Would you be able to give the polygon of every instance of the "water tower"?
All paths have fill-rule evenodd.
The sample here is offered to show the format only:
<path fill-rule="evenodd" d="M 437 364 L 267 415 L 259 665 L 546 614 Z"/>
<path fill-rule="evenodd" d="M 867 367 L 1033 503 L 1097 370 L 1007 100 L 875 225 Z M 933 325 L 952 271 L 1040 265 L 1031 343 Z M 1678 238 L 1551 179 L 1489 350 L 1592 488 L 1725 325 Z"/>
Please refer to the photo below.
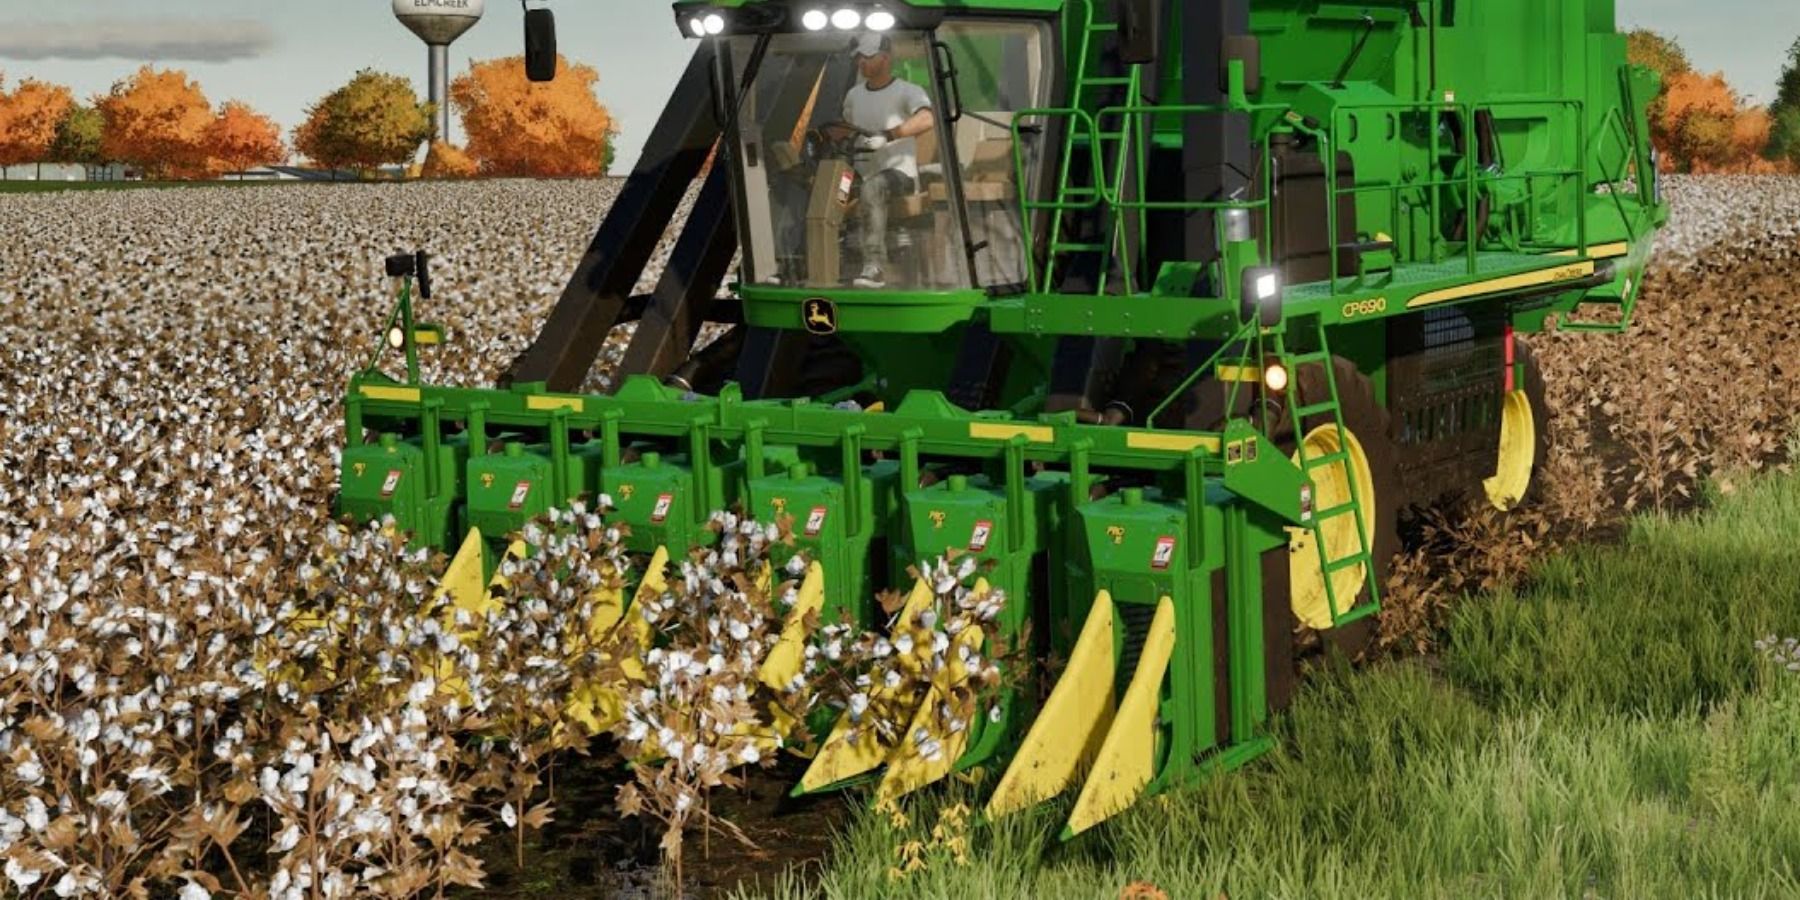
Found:
<path fill-rule="evenodd" d="M 449 141 L 448 60 L 448 47 L 477 23 L 484 13 L 485 0 L 393 0 L 392 7 L 395 16 L 429 46 L 429 99 L 435 105 L 438 140 Z"/>

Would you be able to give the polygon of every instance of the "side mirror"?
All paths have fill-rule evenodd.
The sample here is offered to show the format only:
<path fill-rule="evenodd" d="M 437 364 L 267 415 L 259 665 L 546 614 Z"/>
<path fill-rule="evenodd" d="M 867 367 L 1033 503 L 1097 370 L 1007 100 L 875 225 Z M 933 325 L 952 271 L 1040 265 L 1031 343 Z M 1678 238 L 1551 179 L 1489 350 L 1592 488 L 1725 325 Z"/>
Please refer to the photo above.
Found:
<path fill-rule="evenodd" d="M 557 67 L 557 45 L 554 13 L 548 9 L 525 9 L 525 57 L 527 74 L 530 81 L 539 83 L 550 82 L 555 79 Z"/>
<path fill-rule="evenodd" d="M 1121 62 L 1129 65 L 1150 64 L 1157 61 L 1161 48 L 1163 36 L 1161 9 L 1163 5 L 1162 0 L 1118 0 L 1117 12 L 1119 35 L 1119 57 Z"/>

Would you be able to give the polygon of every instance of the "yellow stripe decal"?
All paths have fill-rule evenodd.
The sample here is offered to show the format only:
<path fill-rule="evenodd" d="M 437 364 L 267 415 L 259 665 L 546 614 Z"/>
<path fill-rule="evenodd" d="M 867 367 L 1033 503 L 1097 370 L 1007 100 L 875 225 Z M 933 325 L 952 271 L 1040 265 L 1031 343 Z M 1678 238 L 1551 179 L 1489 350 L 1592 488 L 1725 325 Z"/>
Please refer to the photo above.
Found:
<path fill-rule="evenodd" d="M 438 331 L 419 330 L 414 332 L 414 340 L 416 344 L 426 346 L 437 345 L 440 343 Z"/>
<path fill-rule="evenodd" d="M 1261 381 L 1262 374 L 1260 370 L 1254 367 L 1234 365 L 1221 365 L 1216 368 L 1216 375 L 1219 381 L 1254 383 Z"/>
<path fill-rule="evenodd" d="M 360 388 L 361 395 L 371 400 L 416 403 L 420 401 L 420 392 L 417 388 L 365 385 Z"/>
<path fill-rule="evenodd" d="M 1630 245 L 1626 242 L 1616 242 L 1608 244 L 1591 247 L 1587 255 L 1593 259 L 1609 259 L 1627 255 L 1630 251 Z M 1557 257 L 1576 257 L 1582 255 L 1579 247 L 1555 252 L 1549 255 Z"/>
<path fill-rule="evenodd" d="M 584 412 L 584 402 L 579 398 L 562 397 L 541 395 L 534 395 L 527 397 L 527 408 L 536 411 L 554 411 L 560 409 L 565 409 L 578 414 Z"/>
<path fill-rule="evenodd" d="M 1582 261 L 1557 268 L 1537 271 L 1480 282 L 1424 294 L 1408 302 L 1407 307 L 1411 309 L 1459 299 L 1579 279 L 1592 275 L 1595 270 L 1593 261 Z"/>
<path fill-rule="evenodd" d="M 1008 441 L 1017 436 L 1023 436 L 1033 443 L 1053 443 L 1055 439 L 1054 428 L 1047 426 L 1033 426 L 1009 424 L 971 423 L 970 428 L 970 438 L 982 440 Z"/>
<path fill-rule="evenodd" d="M 1170 433 L 1132 432 L 1127 435 L 1127 445 L 1129 449 L 1188 452 L 1196 448 L 1202 448 L 1212 453 L 1220 452 L 1220 440 L 1219 436 Z"/>

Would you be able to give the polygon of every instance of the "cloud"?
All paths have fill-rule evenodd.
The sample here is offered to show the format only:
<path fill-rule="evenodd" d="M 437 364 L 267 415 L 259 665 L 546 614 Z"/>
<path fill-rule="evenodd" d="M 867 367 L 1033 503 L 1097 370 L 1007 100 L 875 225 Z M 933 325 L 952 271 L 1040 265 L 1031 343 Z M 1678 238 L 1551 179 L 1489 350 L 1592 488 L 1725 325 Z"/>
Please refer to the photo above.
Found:
<path fill-rule="evenodd" d="M 55 59 L 74 60 L 123 59 L 136 62 L 225 62 L 258 57 L 275 45 L 274 33 L 263 23 L 244 20 L 210 20 L 161 18 L 71 22 L 36 22 L 14 23 L 0 30 L 0 58 L 34 61 Z"/>

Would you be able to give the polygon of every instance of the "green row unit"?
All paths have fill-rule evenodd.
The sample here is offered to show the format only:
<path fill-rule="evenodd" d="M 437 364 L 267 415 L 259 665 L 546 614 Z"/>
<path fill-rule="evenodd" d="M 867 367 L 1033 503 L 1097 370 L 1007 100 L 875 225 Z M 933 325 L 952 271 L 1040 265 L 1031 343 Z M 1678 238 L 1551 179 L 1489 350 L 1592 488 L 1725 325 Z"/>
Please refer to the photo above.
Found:
<path fill-rule="evenodd" d="M 340 513 L 361 522 L 387 517 L 428 543 L 450 550 L 470 526 L 498 545 L 554 504 L 605 493 L 615 502 L 607 523 L 627 526 L 634 552 L 667 546 L 675 556 L 715 539 L 707 524 L 713 510 L 737 509 L 792 535 L 772 562 L 800 553 L 820 563 L 827 579 L 823 620 L 884 629 L 877 593 L 911 584 L 910 569 L 945 555 L 972 554 L 987 581 L 1008 594 L 998 631 L 1014 650 L 1067 656 L 1097 594 L 1109 591 L 1120 621 L 1118 656 L 1124 678 L 1159 599 L 1174 601 L 1181 651 L 1171 670 L 1165 702 L 1182 713 L 1165 717 L 1163 778 L 1183 777 L 1218 750 L 1240 749 L 1245 760 L 1261 747 L 1266 628 L 1286 637 L 1285 594 L 1270 606 L 1254 560 L 1275 551 L 1285 560 L 1288 527 L 1302 522 L 1304 479 L 1288 459 L 1224 454 L 1222 444 L 1255 440 L 1254 434 L 1184 435 L 1139 432 L 1134 450 L 1128 432 L 1073 424 L 1008 423 L 955 411 L 936 395 L 910 400 L 894 413 L 855 413 L 791 401 L 741 402 L 730 398 L 679 403 L 668 388 L 639 378 L 614 397 L 551 398 L 531 391 L 468 391 L 374 383 L 353 386 L 348 424 L 352 435 L 377 434 L 343 454 Z M 999 699 L 999 715 L 979 721 L 960 766 L 973 766 L 1011 750 L 1028 722 L 1035 692 L 1023 689 Z M 801 413 L 813 421 L 805 435 L 839 435 L 833 441 L 782 442 L 802 435 L 776 425 Z M 627 415 L 636 403 L 656 403 L 664 422 Z"/>

